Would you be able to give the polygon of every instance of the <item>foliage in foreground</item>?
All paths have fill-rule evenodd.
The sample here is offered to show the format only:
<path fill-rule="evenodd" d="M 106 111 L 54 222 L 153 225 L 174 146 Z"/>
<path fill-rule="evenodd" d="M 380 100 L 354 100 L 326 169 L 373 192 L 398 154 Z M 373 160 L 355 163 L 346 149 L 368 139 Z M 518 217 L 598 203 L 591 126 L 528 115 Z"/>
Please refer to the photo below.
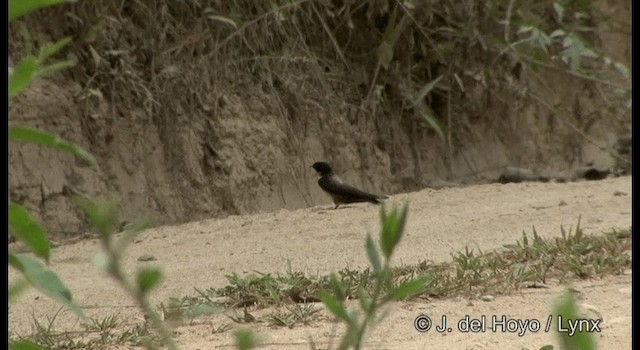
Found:
<path fill-rule="evenodd" d="M 171 349 L 177 348 L 170 331 L 150 305 L 146 296 L 158 283 L 162 275 L 158 268 L 149 267 L 138 270 L 134 281 L 124 272 L 120 259 L 127 245 L 136 234 L 146 227 L 147 221 L 142 221 L 129 227 L 121 240 L 115 242 L 114 237 L 117 220 L 118 208 L 114 200 L 92 201 L 79 197 L 75 199 L 83 210 L 92 227 L 100 233 L 106 254 L 99 261 L 104 269 L 121 284 L 126 291 L 135 297 L 152 324 L 159 332 L 163 342 Z M 54 271 L 43 266 L 41 262 L 30 255 L 9 252 L 8 261 L 10 266 L 21 273 L 23 277 L 9 287 L 9 301 L 13 301 L 30 285 L 74 312 L 85 322 L 89 321 L 80 307 L 73 299 L 71 292 Z M 47 65 L 48 60 L 70 42 L 71 38 L 65 38 L 55 43 L 42 46 L 37 55 L 29 55 L 21 59 L 15 67 L 9 67 L 9 98 L 13 98 L 25 89 L 36 79 L 72 65 L 71 61 L 60 61 Z M 27 246 L 34 255 L 48 264 L 50 260 L 50 242 L 44 229 L 23 206 L 10 201 L 8 214 L 10 233 Z M 50 147 L 70 153 L 97 168 L 97 164 L 93 155 L 76 145 L 48 132 L 27 127 L 13 125 L 9 126 L 9 139 Z M 8 4 L 10 21 L 42 8 L 65 2 L 64 0 L 10 0 Z M 39 349 L 43 347 L 50 348 L 49 344 L 37 344 L 25 339 L 10 342 L 9 347 L 13 349 Z M 36 319 L 36 326 L 40 335 L 44 329 Z"/>
<path fill-rule="evenodd" d="M 630 256 L 626 254 L 630 244 L 630 235 L 624 232 L 615 232 L 602 238 L 584 236 L 579 229 L 554 241 L 540 238 L 534 230 L 532 240 L 525 234 L 515 247 L 510 247 L 506 253 L 486 253 L 469 250 L 454 255 L 454 264 L 437 265 L 427 262 L 415 266 L 392 268 L 389 262 L 402 234 L 406 216 L 406 207 L 381 212 L 382 226 L 378 242 L 367 236 L 366 251 L 372 268 L 362 272 L 347 270 L 313 281 L 300 274 L 298 284 L 288 278 L 289 286 L 267 284 L 278 280 L 267 275 L 256 283 L 233 275 L 231 285 L 218 292 L 239 304 L 266 306 L 285 302 L 289 299 L 313 300 L 320 298 L 331 313 L 346 324 L 347 330 L 340 344 L 340 348 L 361 348 L 367 330 L 372 328 L 381 317 L 390 302 L 412 296 L 427 295 L 441 297 L 457 294 L 487 292 L 494 288 L 518 288 L 522 282 L 539 281 L 544 283 L 549 277 L 564 278 L 571 276 L 586 278 L 614 273 L 630 264 Z M 162 278 L 161 270 L 152 267 L 139 270 L 132 278 L 122 268 L 120 261 L 130 240 L 145 227 L 145 222 L 131 226 L 119 241 L 114 238 L 117 208 L 114 200 L 93 201 L 77 198 L 92 225 L 100 234 L 106 252 L 96 260 L 102 267 L 135 297 L 159 335 L 144 327 L 120 334 L 114 341 L 153 346 L 157 341 L 177 349 L 170 331 L 150 305 L 147 296 Z M 80 307 L 74 301 L 71 293 L 55 272 L 43 266 L 50 261 L 50 245 L 45 231 L 22 205 L 9 203 L 9 222 L 12 235 L 29 247 L 38 259 L 25 254 L 9 253 L 9 264 L 25 277 L 9 288 L 9 301 L 14 300 L 29 284 L 71 310 L 84 320 L 87 331 L 107 334 L 117 326 L 117 318 L 109 317 L 102 320 L 86 319 Z M 523 38 L 518 41 L 505 40 L 508 44 L 498 56 L 506 53 L 524 61 L 545 66 L 537 57 L 561 43 L 560 57 L 568 66 L 567 71 L 581 75 L 585 59 L 603 58 L 587 47 L 574 32 L 562 30 L 549 31 L 532 25 L 520 26 L 517 33 Z M 60 41 L 42 46 L 38 53 L 24 57 L 16 66 L 9 69 L 9 99 L 18 96 L 33 80 L 72 65 L 70 61 L 47 62 L 71 41 L 68 37 Z M 97 168 L 96 159 L 83 149 L 48 132 L 27 127 L 10 125 L 9 140 L 38 144 L 68 152 Z M 388 66 L 394 55 L 394 46 L 402 31 L 394 9 L 392 20 L 388 23 L 379 48 L 378 67 Z M 47 325 L 34 320 L 39 338 L 35 342 L 25 339 L 10 342 L 11 349 L 31 349 L 57 347 L 50 332 L 55 316 Z M 60 0 L 9 0 L 9 21 L 40 8 L 64 2 Z M 435 92 L 444 75 L 438 75 L 410 96 L 409 106 L 421 104 Z M 566 348 L 590 349 L 593 345 L 588 335 L 561 340 Z M 418 109 L 419 113 L 443 139 L 446 130 L 431 111 Z M 248 349 L 256 345 L 256 340 L 250 331 L 240 330 L 236 334 L 238 348 Z M 569 315 L 576 314 L 570 296 L 556 308 L 558 313 Z M 366 100 L 380 98 L 376 73 Z M 457 73 L 447 72 L 448 86 L 461 85 Z M 359 300 L 359 310 L 346 308 L 343 303 L 347 298 Z M 100 346 L 105 343 L 67 343 L 68 348 Z M 554 2 L 554 9 L 561 22 L 566 8 Z M 286 317 L 274 315 L 272 319 L 290 327 L 291 321 Z M 615 68 L 627 75 L 624 65 L 614 64 Z M 446 47 L 432 47 L 441 56 Z M 414 72 L 413 76 L 423 76 Z"/>
<path fill-rule="evenodd" d="M 549 238 L 540 237 L 534 227 L 531 234 L 524 233 L 515 244 L 507 244 L 501 249 L 486 251 L 467 249 L 452 254 L 449 262 L 437 263 L 427 260 L 411 265 L 390 267 L 390 282 L 381 286 L 381 293 L 389 293 L 404 282 L 424 277 L 424 285 L 414 297 L 444 298 L 457 296 L 474 297 L 485 294 L 504 294 L 539 283 L 548 283 L 551 279 L 562 282 L 578 279 L 598 278 L 618 274 L 631 265 L 631 229 L 616 230 L 600 235 L 586 235 L 578 223 L 575 229 L 561 229 L 561 236 Z M 260 308 L 285 305 L 291 302 L 300 303 L 318 301 L 323 291 L 331 291 L 336 280 L 342 286 L 344 298 L 357 299 L 363 290 L 369 298 L 374 294 L 379 276 L 372 264 L 371 268 L 360 270 L 342 269 L 332 276 L 309 276 L 301 272 L 289 272 L 283 275 L 253 274 L 242 276 L 234 273 L 227 276 L 229 284 L 221 288 L 211 288 L 203 291 L 197 290 L 197 295 L 174 299 L 174 305 L 187 309 L 204 304 L 211 305 L 218 303 L 226 308 L 241 308 L 252 306 Z M 367 249 L 373 246 L 371 240 L 367 239 Z"/>
<path fill-rule="evenodd" d="M 322 299 L 335 317 L 345 323 L 348 330 L 342 341 L 342 347 L 355 348 L 382 318 L 393 300 L 412 298 L 463 296 L 473 298 L 487 294 L 507 294 L 520 288 L 537 287 L 550 279 L 568 282 L 575 279 L 587 279 L 620 273 L 631 266 L 631 230 L 613 230 L 602 235 L 585 235 L 578 225 L 575 230 L 563 230 L 559 237 L 541 238 L 534 230 L 532 235 L 525 234 L 515 243 L 491 252 L 480 252 L 469 249 L 453 254 L 450 262 L 435 264 L 424 262 L 414 265 L 388 268 L 387 250 L 382 250 L 382 240 L 375 241 L 368 235 L 365 244 L 372 268 L 362 271 L 345 269 L 327 276 L 309 277 L 299 272 L 289 272 L 283 275 L 251 275 L 244 277 L 235 274 L 229 275 L 229 285 L 222 288 L 212 288 L 204 291 L 196 290 L 197 295 L 174 298 L 164 310 L 165 321 L 193 320 L 202 315 L 223 312 L 234 324 L 246 326 L 257 323 L 266 323 L 272 326 L 292 328 L 317 321 L 320 317 L 317 303 Z M 146 323 L 121 330 L 111 330 L 109 339 L 118 339 L 123 344 L 137 345 L 151 339 L 158 341 L 158 336 L 150 333 Z M 41 344 L 56 344 L 53 348 L 79 349 L 83 347 L 72 345 L 65 332 L 53 333 L 51 321 L 47 327 L 37 327 L 35 339 Z M 565 315 L 564 319 L 575 318 L 575 299 L 561 299 L 553 310 L 554 315 Z M 258 342 L 249 330 L 240 328 L 235 336 L 239 336 L 238 347 Z M 226 332 L 234 328 L 231 324 L 223 322 L 213 328 L 214 333 Z M 74 343 L 81 344 L 99 341 L 90 339 L 91 333 L 87 332 Z M 357 300 L 357 307 L 346 308 L 345 300 Z M 401 217 L 402 210 L 384 214 L 393 218 Z M 273 310 L 259 317 L 255 311 L 264 308 Z M 574 336 L 561 342 L 585 342 Z M 111 324 L 106 320 L 91 320 L 95 324 Z M 564 349 L 577 349 L 568 343 Z M 555 256 L 555 260 L 548 260 L 549 255 Z M 395 227 L 392 223 L 381 227 Z M 544 350 L 554 349 L 550 344 Z M 587 333 L 581 337 L 591 338 Z M 558 334 L 563 339 L 567 334 Z"/>
<path fill-rule="evenodd" d="M 19 280 L 9 287 L 9 301 L 13 300 L 30 285 L 38 289 L 46 295 L 72 310 L 80 317 L 85 318 L 84 314 L 79 306 L 73 300 L 71 292 L 60 279 L 55 272 L 45 267 L 40 260 L 34 259 L 31 255 L 9 252 L 8 261 L 10 266 L 21 273 L 24 278 Z M 29 55 L 21 59 L 15 67 L 9 67 L 9 75 L 8 94 L 10 99 L 16 96 L 31 84 L 35 79 L 73 65 L 68 61 L 59 61 L 51 64 L 47 64 L 50 58 L 71 41 L 68 37 L 55 43 L 42 46 L 37 55 Z M 9 228 L 11 235 L 26 245 L 36 257 L 48 264 L 50 259 L 50 243 L 45 231 L 29 212 L 26 208 L 21 205 L 10 201 L 8 213 Z M 15 141 L 22 141 L 52 147 L 73 154 L 93 166 L 96 165 L 95 159 L 89 153 L 67 141 L 47 132 L 26 127 L 10 125 L 9 130 L 9 139 Z M 31 0 L 11 0 L 8 5 L 10 21 L 40 8 L 61 3 L 60 0 L 41 1 Z"/>
<path fill-rule="evenodd" d="M 333 293 L 321 291 L 321 299 L 326 308 L 336 317 L 346 324 L 346 330 L 338 349 L 361 349 L 364 341 L 366 332 L 371 332 L 375 325 L 384 317 L 386 312 L 385 308 L 391 303 L 413 295 L 422 289 L 428 280 L 424 276 L 409 280 L 393 288 L 392 271 L 390 263 L 392 255 L 404 232 L 407 214 L 407 205 L 398 208 L 394 208 L 389 211 L 382 208 L 380 213 L 381 221 L 381 229 L 378 243 L 377 245 L 368 233 L 366 239 L 366 253 L 373 270 L 373 289 L 371 294 L 366 293 L 363 287 L 359 285 L 355 292 L 359 302 L 359 312 L 351 308 L 346 308 L 343 304 L 347 297 L 345 285 L 340 282 L 334 273 L 330 276 L 329 283 Z"/>

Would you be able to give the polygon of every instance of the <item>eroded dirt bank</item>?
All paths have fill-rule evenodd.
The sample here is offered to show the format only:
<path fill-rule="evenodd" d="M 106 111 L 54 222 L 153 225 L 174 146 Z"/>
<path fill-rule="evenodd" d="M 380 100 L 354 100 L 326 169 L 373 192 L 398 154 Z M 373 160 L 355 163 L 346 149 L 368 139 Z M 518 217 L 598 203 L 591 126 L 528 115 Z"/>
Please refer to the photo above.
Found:
<path fill-rule="evenodd" d="M 557 172 L 590 163 L 610 167 L 609 147 L 618 134 L 629 134 L 630 114 L 624 82 L 604 86 L 568 73 L 566 64 L 554 57 L 550 67 L 532 67 L 527 60 L 498 45 L 508 31 L 499 24 L 505 9 L 489 1 L 470 6 L 417 7 L 408 14 L 401 12 L 406 29 L 399 33 L 391 62 L 387 66 L 375 52 L 381 43 L 394 1 L 369 1 L 366 6 L 333 3 L 323 13 L 307 2 L 276 11 L 251 1 L 234 1 L 242 6 L 234 12 L 220 2 L 205 10 L 196 3 L 137 1 L 116 6 L 112 1 L 77 2 L 39 12 L 10 28 L 10 58 L 14 64 L 26 53 L 19 25 L 29 27 L 35 45 L 69 36 L 75 41 L 60 54 L 77 62 L 74 68 L 41 80 L 11 103 L 10 122 L 43 128 L 79 144 L 97 156 L 102 171 L 90 170 L 66 154 L 18 143 L 10 144 L 10 199 L 28 207 L 56 238 L 85 234 L 87 227 L 70 197 L 76 191 L 90 196 L 115 192 L 121 196 L 123 222 L 152 214 L 160 225 L 258 212 L 309 207 L 322 202 L 309 167 L 315 160 L 328 160 L 354 184 L 391 193 L 415 191 L 442 181 L 477 182 L 493 178 L 507 165 Z M 513 11 L 512 40 L 519 40 L 517 23 L 528 21 L 527 14 L 545 23 L 541 29 L 593 27 L 584 37 L 603 53 L 586 67 L 600 69 L 605 59 L 630 65 L 630 18 L 628 1 L 610 1 L 590 10 L 567 8 L 564 23 L 551 17 L 551 7 L 524 7 Z M 440 78 L 430 94 L 417 106 L 414 98 L 424 86 Z M 441 138 L 423 118 L 428 111 L 444 130 Z M 230 17 L 237 28 L 214 17 Z M 551 54 L 561 55 L 560 48 L 549 47 Z M 612 67 L 605 78 L 619 75 Z"/>

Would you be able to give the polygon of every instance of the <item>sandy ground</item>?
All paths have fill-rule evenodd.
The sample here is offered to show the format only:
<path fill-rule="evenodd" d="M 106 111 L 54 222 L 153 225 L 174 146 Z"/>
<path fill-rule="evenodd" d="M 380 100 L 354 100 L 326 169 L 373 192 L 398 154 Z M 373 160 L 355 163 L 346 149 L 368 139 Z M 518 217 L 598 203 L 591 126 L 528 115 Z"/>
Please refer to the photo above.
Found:
<path fill-rule="evenodd" d="M 285 273 L 290 263 L 292 270 L 315 274 L 348 267 L 354 269 L 368 266 L 363 244 L 366 233 L 378 234 L 378 209 L 373 205 L 361 204 L 334 210 L 328 200 L 315 207 L 293 211 L 282 211 L 160 227 L 144 232 L 127 252 L 126 266 L 133 271 L 138 265 L 162 265 L 167 276 L 153 295 L 153 303 L 158 304 L 172 296 L 195 295 L 194 288 L 203 289 L 226 286 L 225 273 Z M 404 237 L 394 258 L 394 264 L 411 264 L 423 260 L 445 261 L 454 252 L 465 248 L 495 249 L 519 239 L 524 231 L 531 233 L 533 225 L 541 236 L 558 236 L 561 226 L 574 228 L 580 215 L 584 232 L 598 234 L 613 228 L 628 228 L 631 224 L 631 177 L 619 177 L 601 181 L 560 184 L 553 183 L 495 184 L 415 192 L 393 196 L 389 202 L 410 201 L 409 220 Z M 528 289 L 488 302 L 461 298 L 397 303 L 389 315 L 368 338 L 367 349 L 482 349 L 486 348 L 537 349 L 546 344 L 557 344 L 555 332 L 545 332 L 544 327 L 552 304 L 565 287 L 552 283 L 550 289 Z M 90 316 L 120 315 L 129 323 L 141 322 L 143 318 L 130 298 L 126 297 L 112 280 L 103 277 L 90 260 L 101 250 L 95 239 L 54 248 L 52 266 L 73 291 L 74 297 Z M 600 349 L 626 349 L 631 347 L 631 270 L 622 275 L 573 283 L 580 292 L 580 302 L 588 305 L 602 316 L 601 332 L 595 335 Z M 308 341 L 310 337 L 322 348 L 329 347 L 333 334 L 342 330 L 323 311 L 317 321 L 292 328 L 273 328 L 264 323 L 250 325 L 263 337 L 266 349 L 309 348 Z M 226 317 L 219 315 L 200 318 L 177 327 L 178 340 L 184 349 L 233 348 L 232 331 L 217 333 L 213 330 L 222 323 L 233 323 Z M 29 291 L 11 306 L 9 313 L 11 333 L 29 334 L 31 316 L 42 318 L 53 316 L 59 307 L 36 291 Z M 537 332 L 528 331 L 523 336 L 499 330 L 465 334 L 457 329 L 457 322 L 467 315 L 475 318 L 505 315 L 508 319 L 539 320 L 543 329 Z M 441 334 L 432 330 L 426 333 L 418 333 L 413 326 L 415 318 L 422 314 L 429 315 L 437 325 L 445 315 L 452 332 Z M 65 310 L 57 318 L 56 328 L 60 330 L 71 327 L 76 319 Z M 141 262 L 136 259 L 145 254 L 152 254 L 158 261 Z M 10 282 L 17 276 L 9 270 Z"/>

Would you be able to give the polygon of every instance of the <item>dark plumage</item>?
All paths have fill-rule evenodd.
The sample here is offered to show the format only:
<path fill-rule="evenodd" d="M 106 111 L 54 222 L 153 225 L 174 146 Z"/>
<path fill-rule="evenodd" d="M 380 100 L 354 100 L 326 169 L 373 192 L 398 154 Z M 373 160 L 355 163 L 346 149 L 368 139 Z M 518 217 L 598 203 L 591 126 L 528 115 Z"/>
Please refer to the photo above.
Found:
<path fill-rule="evenodd" d="M 339 205 L 360 202 L 368 202 L 376 204 L 382 203 L 382 200 L 388 198 L 387 196 L 374 195 L 363 191 L 344 183 L 336 174 L 334 174 L 329 164 L 325 162 L 315 162 L 312 166 L 320 176 L 318 183 L 322 190 L 324 191 L 332 197 L 336 210 Z"/>

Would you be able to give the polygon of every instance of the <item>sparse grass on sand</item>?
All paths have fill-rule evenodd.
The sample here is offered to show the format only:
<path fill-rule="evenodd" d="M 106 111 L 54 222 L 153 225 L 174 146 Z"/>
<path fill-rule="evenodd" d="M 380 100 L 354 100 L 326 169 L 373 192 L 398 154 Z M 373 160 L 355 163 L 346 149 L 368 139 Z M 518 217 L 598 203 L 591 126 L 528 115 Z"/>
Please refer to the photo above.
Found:
<path fill-rule="evenodd" d="M 392 267 L 392 284 L 385 287 L 390 290 L 410 280 L 426 278 L 426 282 L 419 292 L 408 298 L 448 298 L 456 296 L 475 298 L 489 294 L 510 294 L 522 288 L 538 287 L 552 281 L 562 283 L 578 279 L 600 278 L 609 275 L 619 274 L 631 267 L 631 229 L 616 229 L 600 235 L 585 235 L 579 225 L 574 230 L 562 230 L 559 237 L 545 238 L 538 235 L 534 228 L 531 234 L 523 233 L 522 238 L 500 249 L 485 251 L 469 248 L 453 254 L 451 261 L 436 263 L 427 260 L 411 265 Z M 173 298 L 166 304 L 159 305 L 165 320 L 176 321 L 195 318 L 201 315 L 223 312 L 231 321 L 219 325 L 214 331 L 218 333 L 233 329 L 233 323 L 265 322 L 270 325 L 292 328 L 312 322 L 321 316 L 320 296 L 321 292 L 333 292 L 329 276 L 309 276 L 299 272 L 289 271 L 281 275 L 255 273 L 251 275 L 241 276 L 235 273 L 227 276 L 229 284 L 223 287 L 196 290 L 196 295 Z M 100 320 L 91 318 L 91 324 L 81 324 L 77 330 L 55 331 L 55 315 L 45 322 L 33 319 L 33 334 L 26 336 L 12 335 L 13 339 L 28 338 L 50 349 L 74 349 L 120 345 L 141 345 L 156 337 L 146 323 L 123 327 L 118 315 L 112 315 Z M 375 285 L 375 274 L 371 269 L 359 270 L 342 269 L 336 275 L 344 288 L 346 299 L 358 299 L 358 289 L 362 290 L 370 296 Z M 269 309 L 257 316 L 251 314 L 259 309 Z"/>

